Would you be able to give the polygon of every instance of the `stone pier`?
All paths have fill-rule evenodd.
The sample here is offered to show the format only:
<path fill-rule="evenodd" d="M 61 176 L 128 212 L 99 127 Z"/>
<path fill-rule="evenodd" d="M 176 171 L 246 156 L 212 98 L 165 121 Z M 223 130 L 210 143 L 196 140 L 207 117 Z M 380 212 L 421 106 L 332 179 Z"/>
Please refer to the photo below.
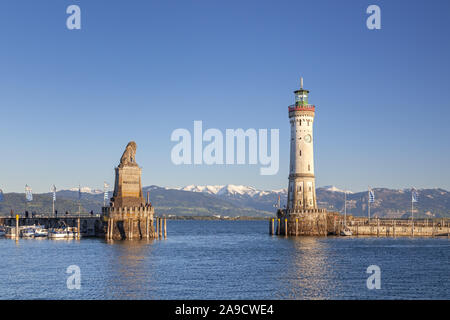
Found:
<path fill-rule="evenodd" d="M 362 217 L 344 216 L 336 212 L 329 212 L 324 209 L 313 209 L 294 212 L 288 212 L 285 210 L 278 210 L 277 215 L 277 219 L 271 219 L 269 223 L 270 233 L 274 228 L 277 234 L 283 236 L 322 236 L 333 235 L 340 236 L 343 229 L 349 229 L 354 236 L 389 237 L 446 237 L 450 238 L 450 218 L 420 219 L 385 219 L 374 218 L 370 219 Z M 276 225 L 272 228 L 276 222 Z"/>

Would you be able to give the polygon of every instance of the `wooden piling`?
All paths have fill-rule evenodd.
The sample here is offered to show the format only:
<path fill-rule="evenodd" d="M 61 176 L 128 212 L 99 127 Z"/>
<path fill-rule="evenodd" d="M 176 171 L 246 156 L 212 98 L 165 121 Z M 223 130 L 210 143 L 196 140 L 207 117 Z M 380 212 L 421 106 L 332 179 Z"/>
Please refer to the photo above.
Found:
<path fill-rule="evenodd" d="M 377 218 L 377 237 L 379 237 L 379 225 L 380 227 L 379 222 L 379 218 Z"/>
<path fill-rule="evenodd" d="M 280 219 L 277 219 L 277 235 L 280 235 Z"/>
<path fill-rule="evenodd" d="M 105 235 L 105 239 L 107 240 L 111 239 L 109 238 L 110 236 L 111 222 L 111 218 L 108 217 L 107 229 Z"/>
<path fill-rule="evenodd" d="M 395 230 L 396 222 L 397 221 L 393 220 L 393 237 L 396 237 Z"/>
<path fill-rule="evenodd" d="M 146 219 L 146 238 L 149 239 L 149 218 L 147 214 Z"/>
<path fill-rule="evenodd" d="M 162 218 L 159 218 L 159 225 L 160 223 L 159 228 L 159 238 L 162 239 Z"/>
<path fill-rule="evenodd" d="M 270 235 L 273 235 L 274 233 L 274 220 L 272 217 L 269 222 L 269 231 Z"/>
<path fill-rule="evenodd" d="M 19 238 L 19 215 L 16 215 L 16 222 L 15 235 L 17 241 Z"/>
<path fill-rule="evenodd" d="M 133 224 L 132 226 L 133 221 L 132 218 L 129 218 L 129 239 L 131 240 L 133 237 Z"/>
<path fill-rule="evenodd" d="M 298 236 L 298 218 L 296 218 L 295 225 L 295 236 Z"/>
<path fill-rule="evenodd" d="M 158 238 L 159 238 L 159 218 L 156 218 L 156 233 L 155 237 Z"/>
<path fill-rule="evenodd" d="M 286 217 L 285 219 L 285 224 L 284 229 L 286 238 L 288 235 L 288 221 Z"/>
<path fill-rule="evenodd" d="M 80 233 L 81 229 L 80 231 L 80 219 L 78 216 L 77 223 L 77 239 L 80 239 L 81 238 Z"/>
<path fill-rule="evenodd" d="M 167 229 L 166 218 L 164 218 L 164 237 L 166 240 L 167 236 Z"/>

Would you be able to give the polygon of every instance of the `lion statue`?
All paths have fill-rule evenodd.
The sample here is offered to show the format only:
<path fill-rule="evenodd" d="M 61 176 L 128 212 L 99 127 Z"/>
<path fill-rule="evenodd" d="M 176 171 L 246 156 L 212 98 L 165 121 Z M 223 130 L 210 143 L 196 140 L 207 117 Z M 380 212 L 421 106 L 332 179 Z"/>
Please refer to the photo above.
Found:
<path fill-rule="evenodd" d="M 137 166 L 137 164 L 135 160 L 135 156 L 137 148 L 136 142 L 132 141 L 127 144 L 127 145 L 123 154 L 120 161 L 119 167 L 128 166 Z"/>

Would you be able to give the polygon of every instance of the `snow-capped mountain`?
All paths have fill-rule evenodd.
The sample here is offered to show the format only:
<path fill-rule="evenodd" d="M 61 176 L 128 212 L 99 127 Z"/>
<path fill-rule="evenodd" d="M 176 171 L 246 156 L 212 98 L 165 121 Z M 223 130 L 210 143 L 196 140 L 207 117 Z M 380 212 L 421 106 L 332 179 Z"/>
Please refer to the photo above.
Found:
<path fill-rule="evenodd" d="M 104 193 L 103 192 L 103 190 L 95 189 L 88 187 L 80 187 L 81 193 L 96 194 Z M 68 189 L 70 191 L 74 191 L 78 192 L 79 190 L 79 188 L 77 187 Z M 63 189 L 62 191 L 64 191 Z"/>
<path fill-rule="evenodd" d="M 240 196 L 259 197 L 271 194 L 285 194 L 287 191 L 287 189 L 270 190 L 260 190 L 250 186 L 227 184 L 229 185 L 207 185 L 203 186 L 193 185 L 186 186 L 181 188 L 177 188 L 178 190 L 194 192 L 199 192 L 217 195 L 220 196 Z"/>
<path fill-rule="evenodd" d="M 343 190 L 338 188 L 334 186 L 330 186 L 332 185 L 328 186 L 321 187 L 318 189 L 323 189 L 328 191 L 335 192 L 343 193 L 347 192 L 349 194 L 353 194 L 353 192 L 348 190 Z"/>
<path fill-rule="evenodd" d="M 275 207 L 279 196 L 281 208 L 285 206 L 287 201 L 287 190 L 283 189 L 262 191 L 250 186 L 229 185 L 189 186 L 182 188 L 173 188 L 154 186 L 143 187 L 144 195 L 149 192 L 150 200 L 155 207 L 157 214 L 162 214 L 184 216 L 212 216 L 217 215 L 234 217 L 241 216 L 273 217 L 276 211 Z M 375 201 L 371 206 L 371 214 L 386 218 L 406 217 L 410 216 L 411 200 L 411 189 L 399 189 L 373 188 L 375 195 Z M 79 200 L 78 187 L 68 190 L 58 190 L 56 205 L 59 212 L 77 212 L 80 201 L 84 211 L 100 212 L 104 199 L 102 191 L 94 188 L 82 187 L 82 198 Z M 450 217 L 450 192 L 443 189 L 436 188 L 434 189 L 419 189 L 419 202 L 414 205 L 415 212 L 413 217 Z M 344 192 L 336 187 L 327 186 L 316 189 L 317 201 L 319 208 L 326 208 L 331 211 L 344 212 Z M 356 216 L 367 216 L 367 208 L 368 194 L 366 190 L 347 194 L 347 213 Z M 9 215 L 11 210 L 17 210 L 18 203 L 25 207 L 25 194 L 13 193 L 4 193 L 4 200 L 0 205 L 0 215 Z M 51 192 L 39 194 L 34 194 L 33 201 L 33 209 L 39 212 L 51 212 L 52 196 Z"/>
<path fill-rule="evenodd" d="M 251 186 L 237 185 L 227 184 L 229 185 L 206 185 L 202 186 L 198 185 L 191 185 L 180 188 L 174 188 L 180 190 L 194 192 L 199 192 L 217 195 L 246 195 L 251 197 L 268 195 L 271 194 L 278 194 L 282 195 L 287 194 L 287 188 L 272 190 L 262 190 L 255 188 Z M 343 190 L 331 185 L 318 188 L 326 191 L 342 193 L 346 192 L 349 194 L 353 194 L 353 192 L 348 190 Z"/>
<path fill-rule="evenodd" d="M 196 186 L 198 185 L 191 185 L 180 188 L 174 188 L 176 189 L 184 191 L 197 192 L 207 193 L 210 194 L 217 194 L 220 189 L 224 187 L 219 185 L 218 185 Z"/>

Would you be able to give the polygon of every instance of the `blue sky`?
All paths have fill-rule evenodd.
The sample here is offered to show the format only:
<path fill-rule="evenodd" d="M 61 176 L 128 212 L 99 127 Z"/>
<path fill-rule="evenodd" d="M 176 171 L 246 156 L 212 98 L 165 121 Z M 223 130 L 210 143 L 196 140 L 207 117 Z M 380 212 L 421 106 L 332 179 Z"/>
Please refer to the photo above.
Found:
<path fill-rule="evenodd" d="M 438 187 L 450 189 L 449 107 L 450 67 L 449 23 L 450 2 L 446 1 L 168 1 L 101 1 L 53 0 L 41 1 L 5 0 L 0 2 L 0 149 L 0 187 L 5 192 L 22 191 L 26 183 L 36 192 L 47 192 L 53 183 L 60 189 L 81 185 L 101 188 L 103 181 L 113 182 L 113 172 L 128 141 L 135 140 L 138 145 L 137 161 L 143 168 L 143 185 L 180 186 L 191 184 L 243 184 L 265 189 L 286 187 L 288 181 L 289 129 L 287 106 L 293 103 L 293 90 L 298 89 L 300 76 L 304 76 L 304 86 L 311 91 L 309 102 L 316 105 L 315 138 L 316 185 L 332 185 L 357 191 L 369 186 L 399 188 L 414 186 L 419 188 Z M 204 128 L 280 129 L 280 171 L 274 176 L 259 176 L 259 165 L 209 166 L 175 166 L 170 160 L 170 152 L 175 143 L 170 141 L 171 132 L 179 127 L 193 131 L 193 120 L 202 120 Z M 73 3 L 79 5 L 82 12 L 82 30 L 66 29 L 66 8 Z M 367 30 L 365 10 L 372 3 L 381 7 L 381 30 Z"/>

